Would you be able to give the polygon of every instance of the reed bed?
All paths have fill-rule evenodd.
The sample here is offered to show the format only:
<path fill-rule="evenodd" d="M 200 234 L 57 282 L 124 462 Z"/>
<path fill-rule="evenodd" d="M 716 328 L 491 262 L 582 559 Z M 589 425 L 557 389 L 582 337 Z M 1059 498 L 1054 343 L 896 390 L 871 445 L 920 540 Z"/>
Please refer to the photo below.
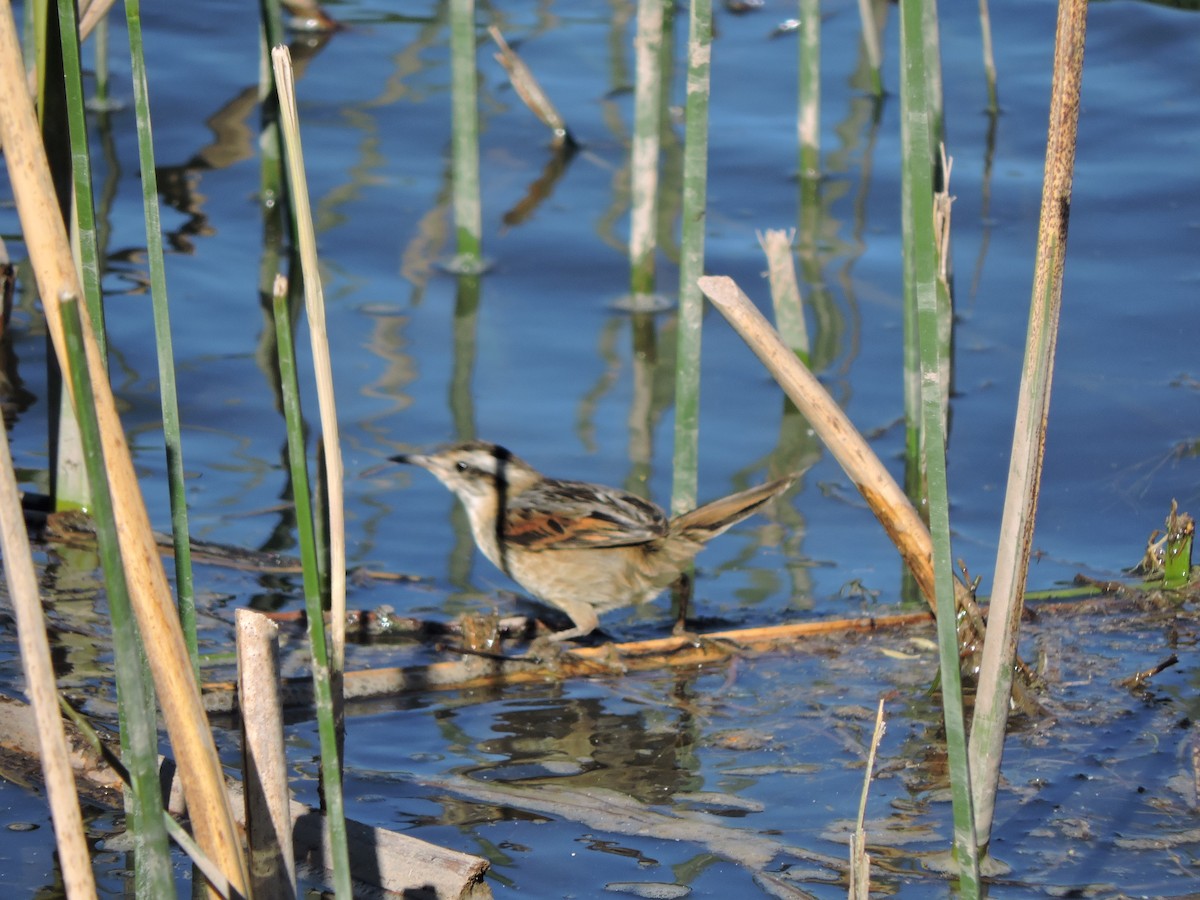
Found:
<path fill-rule="evenodd" d="M 778 328 L 770 326 L 732 279 L 705 274 L 709 108 L 713 46 L 712 3 L 700 0 L 690 6 L 683 155 L 680 272 L 674 353 L 674 511 L 694 507 L 699 459 L 699 397 L 704 296 L 734 325 L 850 476 L 899 552 L 937 619 L 940 688 L 953 802 L 953 847 L 947 863 L 964 898 L 981 896 L 1006 727 L 1041 468 L 1061 294 L 1086 17 L 1084 0 L 1061 0 L 1042 213 L 1026 354 L 993 596 L 986 632 L 970 586 L 954 574 L 946 449 L 951 380 L 950 163 L 945 150 L 937 12 L 932 0 L 902 0 L 900 7 L 900 85 L 904 239 L 907 442 L 916 477 L 902 491 L 809 368 L 822 362 L 812 348 L 804 308 L 792 254 L 793 233 L 763 234 Z M 245 896 L 251 881 L 200 698 L 195 609 L 181 439 L 146 74 L 137 0 L 127 0 L 139 150 L 177 578 L 173 606 L 106 376 L 99 247 L 87 148 L 77 23 L 67 2 L 50 22 L 57 23 L 75 202 L 69 212 L 81 262 L 74 265 L 47 158 L 32 115 L 9 0 L 0 0 L 0 126 L 23 228 L 86 461 L 113 625 L 124 759 L 130 776 L 131 820 L 140 841 L 135 882 L 142 896 L 170 896 L 174 891 L 168 833 L 189 844 L 164 817 L 158 785 L 154 688 L 181 773 L 197 846 L 214 887 Z M 263 115 L 262 198 L 268 247 L 288 229 L 296 242 L 318 388 L 325 511 L 314 510 L 287 281 L 264 265 L 288 440 L 289 475 L 301 558 L 331 875 L 336 896 L 352 896 L 351 860 L 342 783 L 341 687 L 345 662 L 346 564 L 341 451 L 320 279 L 288 51 L 278 46 L 259 83 Z M 654 383 L 659 348 L 656 321 L 635 302 L 655 292 L 663 120 L 671 58 L 661 0 L 639 0 L 637 18 L 628 256 L 635 346 L 634 483 L 645 478 L 656 414 Z M 459 436 L 474 436 L 471 382 L 483 265 L 476 9 L 472 0 L 451 0 L 447 9 L 451 51 L 452 189 L 458 293 L 454 314 L 456 353 L 451 403 Z M 21 639 L 35 711 L 47 737 L 44 761 L 71 897 L 95 890 L 82 848 L 80 815 L 64 780 L 61 723 L 53 709 L 53 685 L 23 531 L 4 528 L 5 572 L 19 598 Z M 820 281 L 821 84 L 820 9 L 815 0 L 801 0 L 797 66 L 801 281 Z M 496 27 L 491 29 L 502 63 L 530 106 L 551 130 L 556 152 L 576 144 L 561 115 Z M 255 746 L 274 745 L 270 791 L 276 802 L 259 820 L 278 837 L 288 827 L 279 706 L 262 715 L 269 733 Z M 852 896 L 866 896 L 871 874 L 863 830 L 868 786 L 883 727 L 881 701 L 854 838 Z M 1168 528 L 1171 584 L 1188 579 L 1193 524 L 1173 513 Z M 984 643 L 974 718 L 969 729 L 963 700 L 962 647 L 976 639 Z M 882 94 L 880 38 L 874 4 L 862 0 L 863 38 L 874 95 Z M 16 488 L 6 442 L 0 442 L 0 497 L 9 527 L 15 518 Z M 999 107 L 986 0 L 979 3 L 990 109 Z M 263 3 L 264 48 L 282 39 L 279 9 Z M 295 888 L 291 853 L 284 850 L 269 880 Z M 597 670 L 585 652 L 572 660 L 572 675 Z M 279 681 L 270 664 L 255 682 Z"/>

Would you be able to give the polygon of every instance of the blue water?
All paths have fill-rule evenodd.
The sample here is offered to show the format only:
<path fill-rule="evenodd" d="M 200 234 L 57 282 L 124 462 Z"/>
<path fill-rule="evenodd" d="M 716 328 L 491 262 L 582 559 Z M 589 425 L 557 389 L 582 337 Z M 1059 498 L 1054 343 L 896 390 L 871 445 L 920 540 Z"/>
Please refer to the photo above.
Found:
<path fill-rule="evenodd" d="M 467 351 L 455 349 L 455 282 L 436 265 L 453 252 L 447 181 L 450 120 L 446 35 L 437 9 L 346 0 L 330 9 L 346 25 L 304 65 L 298 87 L 307 174 L 318 235 L 345 462 L 350 563 L 420 575 L 417 586 L 351 585 L 351 605 L 442 617 L 464 610 L 512 609 L 511 583 L 473 552 L 452 522 L 453 499 L 430 477 L 384 464 L 390 454 L 471 433 L 503 443 L 551 475 L 640 487 L 665 506 L 670 494 L 672 317 L 660 316 L 651 412 L 637 394 L 630 318 L 612 305 L 628 289 L 626 172 L 632 101 L 631 26 L 613 26 L 629 3 L 517 5 L 491 13 L 531 66 L 583 145 L 548 199 L 520 223 L 503 222 L 549 162 L 548 135 L 511 90 L 483 37 L 479 57 L 485 254 L 492 258 Z M 1174 498 L 1193 513 L 1200 504 L 1200 378 L 1195 355 L 1200 126 L 1196 14 L 1146 3 L 1092 3 L 1059 346 L 1030 586 L 1047 589 L 1081 572 L 1109 578 L 1135 562 Z M 163 223 L 176 248 L 167 259 L 192 526 L 198 537 L 247 548 L 278 545 L 285 474 L 282 424 L 258 350 L 265 323 L 258 296 L 261 236 L 255 106 L 238 101 L 257 82 L 256 6 L 212 1 L 201 5 L 147 4 L 145 24 L 159 181 L 183 169 L 193 200 L 187 212 L 164 206 Z M 949 471 L 955 551 L 990 588 L 1029 300 L 1040 196 L 1055 6 L 1022 0 L 992 10 L 1002 115 L 989 120 L 974 4 L 943 4 L 946 130 L 952 175 L 956 327 Z M 899 143 L 894 8 L 885 33 L 887 96 L 879 107 L 850 83 L 859 59 L 856 3 L 823 5 L 822 211 L 820 275 L 800 280 L 806 298 L 825 293 L 836 329 L 817 373 L 898 478 L 902 476 Z M 900 602 L 900 560 L 834 460 L 822 452 L 778 512 L 782 539 L 754 518 L 715 543 L 699 560 L 698 613 L 740 626 L 875 610 Z M 756 230 L 798 226 L 795 38 L 769 36 L 795 6 L 773 1 L 755 15 L 718 14 L 713 71 L 707 271 L 733 276 L 764 310 L 770 306 Z M 149 298 L 135 287 L 145 247 L 131 107 L 109 118 L 116 164 L 103 162 L 100 119 L 92 119 L 99 184 L 115 178 L 107 278 L 114 381 L 155 525 L 168 527 Z M 702 380 L 700 496 L 706 500 L 767 477 L 780 435 L 781 394 L 732 330 L 711 309 L 705 320 Z M 383 807 L 379 818 L 407 828 L 441 805 L 404 779 L 444 777 L 438 758 L 462 766 L 449 731 L 382 713 L 351 726 L 351 765 L 420 798 Z M 860 773 L 853 753 L 833 762 L 815 746 L 804 750 L 830 770 L 788 790 L 820 790 L 825 805 L 797 802 L 771 823 L 813 815 L 808 827 L 854 815 Z M 226 610 L 268 594 L 270 604 L 300 608 L 300 591 L 202 569 L 198 583 Z M 13 318 L 25 386 L 44 396 L 42 330 L 26 292 Z M 545 689 L 570 712 L 585 701 L 605 725 L 582 730 L 576 757 L 622 713 L 620 690 Z M 21 413 L 11 435 L 18 467 L 45 469 L 45 403 Z M 515 875 L 524 893 L 590 895 L 548 859 L 536 856 L 543 878 Z M 506 762 L 519 753 L 483 738 L 503 714 L 489 704 L 468 708 L 479 757 Z M 604 624 L 617 637 L 660 633 L 669 622 L 664 602 L 649 614 L 612 613 Z M 658 289 L 676 293 L 674 203 L 663 224 Z M 751 890 L 747 876 L 719 865 L 693 884 L 699 894 Z M 715 771 L 678 758 L 658 775 L 714 791 Z M 112 66 L 116 98 L 129 101 L 127 51 L 115 27 Z M 425 837 L 457 835 L 465 850 L 500 841 L 492 831 L 440 827 Z M 423 765 L 396 762 L 404 777 L 386 777 L 399 726 Z M 0 231 L 19 257 L 15 211 L 0 208 Z M 451 408 L 452 379 L 469 369 L 469 404 Z M 630 880 L 630 872 L 600 864 L 619 855 L 590 853 L 604 880 Z M 668 678 L 627 688 L 651 705 Z M 553 832 L 584 854 L 584 840 L 560 822 Z M 720 687 L 721 676 L 688 684 L 701 696 Z M 646 724 L 644 711 L 631 727 L 677 729 L 675 720 Z M 306 386 L 306 413 L 316 423 L 316 402 Z M 667 165 L 677 167 L 678 122 Z M 854 702 L 873 706 L 871 682 Z"/>

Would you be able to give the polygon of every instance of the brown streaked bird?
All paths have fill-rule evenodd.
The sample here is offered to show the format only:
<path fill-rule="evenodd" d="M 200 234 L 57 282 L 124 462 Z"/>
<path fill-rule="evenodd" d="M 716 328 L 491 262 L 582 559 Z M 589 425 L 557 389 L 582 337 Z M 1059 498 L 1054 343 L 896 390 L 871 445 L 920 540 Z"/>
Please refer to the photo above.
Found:
<path fill-rule="evenodd" d="M 709 540 L 751 515 L 793 484 L 795 476 L 773 481 L 725 497 L 670 519 L 658 506 L 626 491 L 589 483 L 548 478 L 504 448 L 481 440 L 447 446 L 429 454 L 403 454 L 390 459 L 426 468 L 460 499 L 468 515 L 477 547 L 494 564 L 535 597 L 564 611 L 576 626 L 551 635 L 557 641 L 586 636 L 598 626 L 598 614 L 618 607 L 651 601 L 676 579 Z"/>

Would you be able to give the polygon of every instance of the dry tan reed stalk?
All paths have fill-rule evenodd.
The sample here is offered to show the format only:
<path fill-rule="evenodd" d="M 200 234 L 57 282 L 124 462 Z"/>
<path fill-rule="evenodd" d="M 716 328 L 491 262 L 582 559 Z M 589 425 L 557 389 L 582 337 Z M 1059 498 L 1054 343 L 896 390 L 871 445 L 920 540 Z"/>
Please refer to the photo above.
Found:
<path fill-rule="evenodd" d="M 222 772 L 190 665 L 184 640 L 104 367 L 86 309 L 81 307 L 84 343 L 102 439 L 122 558 L 133 608 L 145 646 L 172 745 L 180 763 L 189 810 L 198 842 L 219 865 L 240 892 L 246 889 L 246 871 L 223 782 Z M 18 212 L 59 365 L 66 372 L 70 370 L 58 304 L 61 297 L 82 295 L 30 98 L 26 91 L 18 40 L 10 0 L 0 0 L 0 131 Z"/>
<path fill-rule="evenodd" d="M 885 731 L 884 714 L 884 700 L 881 696 L 878 706 L 877 713 L 864 774 L 864 781 L 855 829 L 851 837 L 851 847 L 849 877 L 849 900 L 868 900 L 870 888 L 870 855 L 866 852 L 864 824 L 868 794 L 879 744 Z"/>
<path fill-rule="evenodd" d="M 1043 457 L 1061 302 L 1078 122 L 1088 0 L 1062 0 L 1059 7 L 1038 243 L 1027 338 L 993 584 L 993 612 L 983 650 L 970 745 L 976 829 L 982 849 L 989 841 L 1010 702 L 1013 667 L 1032 545 Z"/>
<path fill-rule="evenodd" d="M 330 617 L 331 669 L 335 679 L 344 668 L 346 592 L 344 505 L 344 473 L 321 281 L 300 139 L 294 79 L 289 50 L 285 47 L 275 47 L 272 52 L 282 123 L 286 134 L 290 133 L 295 136 L 285 141 L 305 292 L 306 305 L 317 389 L 325 461 L 328 516 L 330 598 Z"/>
<path fill-rule="evenodd" d="M 92 898 L 96 890 L 71 764 L 58 703 L 57 688 L 35 572 L 6 434 L 0 425 L 0 542 L 5 574 L 17 624 L 19 643 L 28 696 L 36 719 L 41 762 L 54 826 L 64 887 L 69 898 Z"/>
<path fill-rule="evenodd" d="M 852 480 L 897 547 L 931 607 L 935 606 L 931 539 L 927 528 L 910 501 L 841 409 L 807 368 L 802 364 L 732 279 L 724 276 L 706 276 L 699 279 L 701 289 L 741 335 L 780 384 Z"/>

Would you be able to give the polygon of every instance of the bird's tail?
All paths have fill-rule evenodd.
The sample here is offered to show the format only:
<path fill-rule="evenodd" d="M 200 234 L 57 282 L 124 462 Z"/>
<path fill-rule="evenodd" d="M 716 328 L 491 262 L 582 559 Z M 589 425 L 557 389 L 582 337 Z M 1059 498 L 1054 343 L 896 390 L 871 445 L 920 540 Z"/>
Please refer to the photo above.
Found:
<path fill-rule="evenodd" d="M 672 535 L 702 544 L 753 514 L 793 484 L 797 476 L 792 476 L 767 483 L 727 496 L 675 517 L 670 522 L 669 528 Z"/>

